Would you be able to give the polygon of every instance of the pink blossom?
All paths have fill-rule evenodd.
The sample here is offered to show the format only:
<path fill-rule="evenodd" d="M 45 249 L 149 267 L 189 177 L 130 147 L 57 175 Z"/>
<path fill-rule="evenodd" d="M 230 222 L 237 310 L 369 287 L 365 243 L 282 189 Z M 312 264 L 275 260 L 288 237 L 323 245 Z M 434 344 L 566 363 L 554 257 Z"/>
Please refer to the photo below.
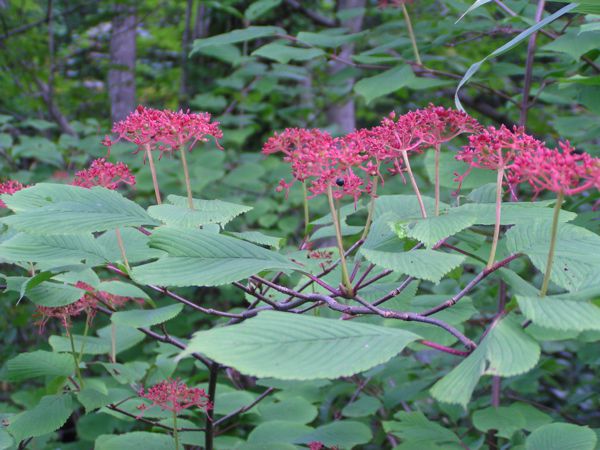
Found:
<path fill-rule="evenodd" d="M 15 180 L 8 180 L 0 184 L 0 194 L 12 195 L 16 192 L 28 187 L 23 185 L 19 182 Z M 0 208 L 6 208 L 6 204 L 0 199 Z"/>
<path fill-rule="evenodd" d="M 95 186 L 102 186 L 108 189 L 114 190 L 118 188 L 120 184 L 124 184 L 134 186 L 136 181 L 135 177 L 130 171 L 127 165 L 121 161 L 116 164 L 108 162 L 102 157 L 93 161 L 88 169 L 82 170 L 76 173 L 72 185 L 89 188 Z"/>
<path fill-rule="evenodd" d="M 550 149 L 545 147 L 540 147 L 532 151 L 519 154 L 515 157 L 512 169 L 512 182 L 528 182 L 534 190 L 536 197 L 542 190 L 548 190 L 557 193 L 561 192 L 566 195 L 575 195 L 589 189 L 600 189 L 600 158 L 595 158 L 584 152 L 578 154 L 568 141 L 559 144 L 559 148 Z"/>
<path fill-rule="evenodd" d="M 78 316 L 85 312 L 87 315 L 87 320 L 90 321 L 95 314 L 95 309 L 98 302 L 94 296 L 86 293 L 77 301 L 68 305 L 57 307 L 37 306 L 36 311 L 36 315 L 42 317 L 36 323 L 39 328 L 39 332 L 42 333 L 47 322 L 52 318 L 60 319 L 59 320 L 68 333 L 71 323 L 71 318 Z M 92 293 L 93 288 L 87 284 L 79 281 L 75 286 Z"/>
<path fill-rule="evenodd" d="M 211 122 L 211 115 L 207 113 L 193 113 L 181 111 L 175 112 L 167 110 L 159 110 L 140 106 L 124 120 L 114 124 L 112 131 L 119 136 L 117 140 L 122 139 L 136 144 L 139 151 L 148 146 L 152 150 L 160 150 L 161 156 L 165 152 L 172 152 L 187 144 L 190 151 L 197 142 L 208 141 L 208 136 L 212 136 L 218 144 L 217 139 L 223 138 L 218 122 Z"/>
<path fill-rule="evenodd" d="M 212 409 L 212 405 L 209 401 L 208 397 L 203 389 L 193 388 L 188 388 L 186 384 L 178 379 L 172 379 L 170 378 L 157 384 L 146 391 L 142 388 L 137 394 L 141 397 L 149 400 L 153 403 L 149 406 L 158 406 L 163 410 L 178 413 L 183 410 L 193 407 L 198 407 L 206 411 Z M 142 411 L 148 408 L 144 403 L 137 408 Z"/>
<path fill-rule="evenodd" d="M 476 119 L 461 111 L 430 104 L 427 107 L 414 112 L 421 117 L 419 123 L 421 128 L 420 133 L 424 144 L 431 147 L 436 147 L 457 137 L 458 135 L 466 133 L 476 133 L 482 131 L 483 128 Z"/>

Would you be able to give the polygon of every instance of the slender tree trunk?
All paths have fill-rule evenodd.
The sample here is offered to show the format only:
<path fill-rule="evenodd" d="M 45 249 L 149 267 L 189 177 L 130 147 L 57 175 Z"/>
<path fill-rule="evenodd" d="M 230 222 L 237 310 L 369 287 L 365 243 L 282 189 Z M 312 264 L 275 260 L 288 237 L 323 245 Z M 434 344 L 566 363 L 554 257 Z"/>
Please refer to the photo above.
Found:
<path fill-rule="evenodd" d="M 346 100 L 332 104 L 327 111 L 327 116 L 329 123 L 337 125 L 339 132 L 346 133 L 353 131 L 356 127 L 354 99 L 350 97 Z M 361 31 L 364 14 L 361 13 L 341 23 L 342 26 L 348 29 L 352 34 Z M 338 12 L 356 8 L 364 8 L 366 4 L 366 0 L 339 0 L 338 5 Z M 348 44 L 343 46 L 339 55 L 343 60 L 349 60 L 354 50 L 354 44 Z M 347 66 L 338 61 L 331 61 L 329 71 L 331 75 L 335 75 Z M 351 90 L 354 83 L 354 78 L 349 78 L 343 81 L 344 86 L 348 91 Z"/>
<path fill-rule="evenodd" d="M 108 87 L 111 106 L 111 116 L 113 121 L 123 120 L 135 107 L 135 73 L 136 51 L 136 14 L 134 5 L 118 4 L 115 8 L 116 14 L 112 21 L 112 28 L 110 46 L 111 67 L 108 76 Z"/>
<path fill-rule="evenodd" d="M 193 0 L 187 0 L 187 4 L 186 6 L 184 30 L 182 39 L 181 66 L 180 97 L 179 104 L 181 109 L 185 109 L 189 107 L 190 90 L 189 89 L 189 71 L 188 56 L 191 45 L 192 33 L 191 26 L 193 7 Z"/>
<path fill-rule="evenodd" d="M 210 24 L 210 16 L 207 12 L 207 9 L 202 0 L 198 0 L 197 5 L 193 31 L 192 38 L 197 39 L 202 38 L 208 35 L 208 31 Z"/>

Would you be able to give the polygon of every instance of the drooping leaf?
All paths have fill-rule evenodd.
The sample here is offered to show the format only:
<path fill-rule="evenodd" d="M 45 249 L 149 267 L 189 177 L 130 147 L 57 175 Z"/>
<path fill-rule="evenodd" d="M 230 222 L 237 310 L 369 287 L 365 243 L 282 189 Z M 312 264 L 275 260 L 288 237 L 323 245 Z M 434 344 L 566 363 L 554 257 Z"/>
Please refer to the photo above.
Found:
<path fill-rule="evenodd" d="M 161 228 L 154 231 L 150 239 L 150 246 L 166 251 L 169 255 L 151 263 L 135 267 L 133 271 L 134 280 L 144 284 L 156 284 L 174 286 L 215 286 L 243 279 L 265 270 L 292 270 L 300 268 L 279 254 L 239 239 L 201 230 Z"/>
<path fill-rule="evenodd" d="M 136 328 L 141 327 L 146 327 L 159 324 L 167 321 L 177 316 L 183 310 L 183 304 L 179 303 L 155 309 L 120 311 L 116 312 L 111 315 L 111 321 L 116 324 L 119 324 Z"/>
<path fill-rule="evenodd" d="M 193 352 L 199 352 L 221 363 L 235 368 L 243 373 L 255 376 L 294 380 L 306 380 L 347 376 L 358 373 L 385 362 L 397 354 L 409 343 L 419 338 L 416 334 L 402 330 L 359 323 L 277 312 L 267 311 L 238 325 L 197 332 L 182 355 L 188 355 Z"/>
<path fill-rule="evenodd" d="M 510 316 L 499 321 L 491 330 L 475 350 L 457 366 L 431 388 L 431 394 L 438 400 L 442 402 L 459 404 L 466 407 L 479 380 L 482 375 L 497 375 L 503 377 L 515 376 L 526 372 L 532 369 L 538 361 L 540 354 L 540 348 L 536 341 L 522 331 L 518 323 Z"/>
<path fill-rule="evenodd" d="M 17 442 L 21 441 L 26 438 L 40 436 L 54 431 L 63 426 L 71 414 L 74 408 L 71 395 L 67 394 L 62 394 L 58 395 L 51 395 L 43 397 L 37 405 L 33 408 L 23 412 L 12 418 L 7 429 Z"/>
<path fill-rule="evenodd" d="M 552 423 L 539 428 L 529 435 L 525 443 L 526 450 L 592 450 L 596 449 L 597 437 L 595 432 L 589 428 L 572 424 L 562 423 Z"/>
<path fill-rule="evenodd" d="M 22 353 L 11 359 L 6 363 L 8 379 L 11 381 L 20 381 L 26 379 L 44 376 L 68 376 L 74 373 L 74 364 L 72 356 L 67 354 L 62 354 L 39 350 L 27 353 Z"/>
<path fill-rule="evenodd" d="M 600 236 L 584 228 L 574 225 L 561 223 L 558 227 L 558 232 L 551 277 L 551 281 L 570 291 L 574 291 L 584 286 L 587 280 L 593 273 L 597 273 L 597 268 L 600 264 Z M 551 223 L 537 222 L 526 224 L 520 224 L 510 229 L 506 234 L 506 244 L 509 252 L 518 252 L 526 254 L 539 271 L 545 273 L 551 233 Z"/>
<path fill-rule="evenodd" d="M 137 204 L 127 199 L 117 192 L 100 187 L 86 188 L 74 186 L 62 186 L 68 190 L 59 190 L 56 203 L 47 201 L 55 191 L 54 187 L 48 189 L 49 184 L 39 184 L 18 192 L 11 196 L 11 203 L 17 209 L 26 209 L 13 215 L 3 218 L 2 222 L 18 230 L 36 234 L 60 234 L 86 233 L 110 230 L 118 227 L 129 226 L 156 225 L 157 223 Z M 30 207 L 35 203 L 42 205 L 36 208 Z M 36 191 L 32 193 L 27 191 Z"/>
<path fill-rule="evenodd" d="M 444 275 L 461 264 L 465 257 L 464 255 L 451 254 L 433 250 L 425 249 L 420 249 L 403 252 L 395 252 L 363 248 L 361 251 L 365 258 L 375 265 L 400 273 L 412 276 L 416 278 L 427 280 L 437 283 L 442 279 Z"/>

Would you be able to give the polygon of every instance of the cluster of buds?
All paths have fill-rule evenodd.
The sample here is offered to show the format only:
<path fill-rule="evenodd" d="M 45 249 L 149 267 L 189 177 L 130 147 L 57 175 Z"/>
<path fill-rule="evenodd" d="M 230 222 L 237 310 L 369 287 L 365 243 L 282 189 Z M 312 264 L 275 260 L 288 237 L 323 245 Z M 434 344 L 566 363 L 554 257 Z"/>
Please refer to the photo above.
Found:
<path fill-rule="evenodd" d="M 115 164 L 107 162 L 104 158 L 100 158 L 93 161 L 88 169 L 81 170 L 76 173 L 72 185 L 89 188 L 96 186 L 101 186 L 115 191 L 121 184 L 134 186 L 136 181 L 135 177 L 125 163 L 119 162 Z"/>
<path fill-rule="evenodd" d="M 285 161 L 290 163 L 294 179 L 302 182 L 310 180 L 309 190 L 313 196 L 326 192 L 328 188 L 333 188 L 335 197 L 351 196 L 355 201 L 363 194 L 373 193 L 372 177 L 378 177 L 383 181 L 380 169 L 383 164 L 390 164 L 389 173 L 403 173 L 403 160 L 408 153 L 420 153 L 427 148 L 436 148 L 463 133 L 474 133 L 482 128 L 475 119 L 460 111 L 430 105 L 426 108 L 397 116 L 394 112 L 384 118 L 378 126 L 368 129 L 361 129 L 340 138 L 333 138 L 326 132 L 316 129 L 286 129 L 281 133 L 277 133 L 266 142 L 263 148 L 263 154 L 283 153 Z M 289 190 L 292 184 L 282 180 L 276 190 Z"/>
<path fill-rule="evenodd" d="M 88 284 L 83 282 L 77 282 L 74 286 L 87 292 L 77 301 L 68 305 L 57 307 L 37 306 L 36 311 L 36 315 L 42 317 L 35 323 L 38 325 L 40 333 L 42 333 L 47 322 L 52 318 L 57 318 L 67 331 L 71 328 L 71 319 L 84 313 L 87 315 L 88 326 L 95 315 L 98 304 L 103 304 L 113 310 L 122 307 L 126 302 L 133 301 L 140 304 L 145 301 L 140 298 L 133 298 L 115 295 L 102 291 L 98 291 Z"/>
<path fill-rule="evenodd" d="M 524 128 L 518 127 L 510 129 L 502 125 L 500 128 L 488 127 L 480 133 L 469 137 L 469 144 L 456 154 L 455 158 L 470 165 L 468 171 L 456 179 L 460 182 L 473 168 L 478 168 L 504 171 L 509 187 L 526 182 L 533 188 L 535 197 L 545 190 L 568 195 L 575 195 L 591 188 L 600 188 L 600 159 L 583 152 L 578 154 L 568 142 L 560 143 L 558 148 L 550 148 L 543 142 L 525 133 Z"/>
<path fill-rule="evenodd" d="M 187 111 L 173 111 L 148 108 L 140 105 L 124 120 L 114 124 L 112 131 L 117 137 L 116 141 L 123 140 L 134 143 L 138 146 L 138 151 L 147 149 L 158 150 L 161 156 L 165 153 L 171 153 L 187 145 L 190 151 L 196 143 L 208 141 L 210 135 L 217 142 L 223 135 L 218 122 L 211 122 L 211 115 L 207 113 L 191 113 Z M 110 147 L 113 142 L 107 136 L 102 143 Z"/>
<path fill-rule="evenodd" d="M 28 186 L 21 185 L 21 183 L 15 180 L 8 180 L 0 184 L 0 194 L 12 195 L 12 194 L 23 189 Z M 0 199 L 0 208 L 6 208 L 6 204 Z"/>
<path fill-rule="evenodd" d="M 176 414 L 183 410 L 195 407 L 208 411 L 212 409 L 212 405 L 204 389 L 194 388 L 190 388 L 183 382 L 178 379 L 167 379 L 146 390 L 141 388 L 138 393 L 140 397 L 148 400 L 152 403 L 150 406 L 143 404 L 137 407 L 140 411 L 144 411 L 150 407 L 157 406 L 164 411 L 170 411 Z"/>

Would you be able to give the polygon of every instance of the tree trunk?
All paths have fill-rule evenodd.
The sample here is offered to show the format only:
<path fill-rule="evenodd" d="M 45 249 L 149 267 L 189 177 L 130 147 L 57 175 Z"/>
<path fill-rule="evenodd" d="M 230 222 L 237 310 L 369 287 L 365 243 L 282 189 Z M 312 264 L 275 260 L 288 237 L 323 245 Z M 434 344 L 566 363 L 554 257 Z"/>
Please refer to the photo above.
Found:
<path fill-rule="evenodd" d="M 135 7 L 119 3 L 115 8 L 116 14 L 112 21 L 110 48 L 111 67 L 108 76 L 108 88 L 111 105 L 111 115 L 113 122 L 123 120 L 129 113 L 135 109 L 135 73 L 136 51 L 136 18 Z"/>
<path fill-rule="evenodd" d="M 338 131 L 342 133 L 348 133 L 354 131 L 356 127 L 354 98 L 351 97 L 332 104 L 328 109 L 327 116 L 329 123 L 337 125 Z M 361 31 L 364 14 L 361 13 L 341 23 L 342 26 L 348 29 L 352 34 Z M 364 8 L 367 0 L 339 0 L 338 5 L 338 12 L 355 8 Z M 345 60 L 350 60 L 354 49 L 354 44 L 343 45 L 339 57 Z M 330 63 L 329 74 L 334 75 L 348 66 L 338 61 L 333 61 Z M 354 78 L 347 78 L 343 83 L 346 90 L 350 91 L 354 83 Z"/>
<path fill-rule="evenodd" d="M 191 46 L 192 32 L 191 27 L 193 0 L 187 0 L 184 22 L 184 30 L 182 39 L 181 66 L 180 95 L 179 105 L 181 109 L 187 109 L 189 106 L 190 93 L 189 86 L 189 71 L 188 56 Z"/>

